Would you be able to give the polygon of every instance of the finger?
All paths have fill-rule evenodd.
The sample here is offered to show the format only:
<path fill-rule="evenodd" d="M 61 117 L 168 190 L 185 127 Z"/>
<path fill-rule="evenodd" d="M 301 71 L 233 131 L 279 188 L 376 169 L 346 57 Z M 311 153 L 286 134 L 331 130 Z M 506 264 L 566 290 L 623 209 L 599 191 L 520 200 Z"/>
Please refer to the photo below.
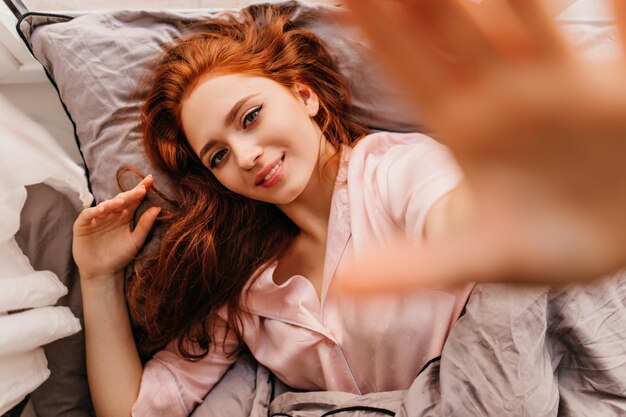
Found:
<path fill-rule="evenodd" d="M 125 209 L 129 210 L 130 212 L 134 212 L 144 199 L 147 195 L 148 188 L 141 182 L 138 186 L 128 192 L 128 196 L 125 196 Z"/>
<path fill-rule="evenodd" d="M 132 218 L 132 213 L 127 209 L 123 209 L 119 211 L 114 211 L 106 212 L 93 218 L 90 224 L 91 226 L 114 227 L 120 224 L 126 224 L 130 227 L 130 222 Z"/>
<path fill-rule="evenodd" d="M 571 48 L 560 31 L 551 15 L 545 0 L 507 0 L 510 6 L 519 18 L 538 51 L 544 56 L 552 58 L 563 58 L 571 55 Z"/>
<path fill-rule="evenodd" d="M 525 57 L 531 54 L 534 48 L 526 30 L 518 16 L 515 15 L 507 0 L 499 0 L 483 1 L 482 2 L 457 0 L 463 2 L 466 10 L 474 20 L 480 29 L 496 51 L 501 60 L 503 58 L 517 60 L 521 57 Z"/>
<path fill-rule="evenodd" d="M 150 174 L 148 175 L 142 179 L 138 185 L 142 184 L 149 190 L 152 186 L 154 182 L 154 177 Z"/>
<path fill-rule="evenodd" d="M 153 185 L 154 180 L 152 175 L 148 175 L 132 190 L 135 194 L 131 198 L 128 205 L 128 209 L 133 212 L 136 210 L 147 195 L 148 192 Z"/>
<path fill-rule="evenodd" d="M 626 54 L 626 0 L 613 0 L 612 4 L 613 8 L 614 18 L 620 34 L 621 44 L 624 53 Z"/>
<path fill-rule="evenodd" d="M 133 231 L 132 230 L 132 235 L 137 247 L 142 247 L 160 212 L 162 208 L 158 207 L 151 207 L 142 214 Z"/>
<path fill-rule="evenodd" d="M 125 209 L 129 209 L 132 211 L 137 208 L 153 184 L 153 177 L 150 175 L 143 179 L 133 188 L 127 191 L 120 193 L 112 199 L 106 201 L 100 204 L 104 205 L 107 211 L 112 211 L 119 212 Z"/>
<path fill-rule="evenodd" d="M 153 180 L 151 176 L 145 178 L 132 189 L 128 191 L 119 194 L 112 199 L 103 201 L 96 207 L 94 211 L 87 213 L 85 217 L 76 225 L 87 225 L 91 222 L 92 225 L 101 225 L 114 218 L 118 220 L 130 221 L 132 215 L 143 200 L 147 193 L 147 189 L 152 186 Z"/>
<path fill-rule="evenodd" d="M 99 203 L 97 207 L 103 209 L 97 217 L 101 217 L 109 214 L 114 212 L 118 212 L 124 209 L 125 204 L 125 200 L 118 195 L 108 200 L 102 201 L 104 202 Z"/>
<path fill-rule="evenodd" d="M 93 207 L 87 208 L 81 211 L 75 222 L 75 226 L 81 226 L 90 224 L 92 220 L 98 216 L 102 215 L 104 211 L 104 207 L 100 206 Z"/>
<path fill-rule="evenodd" d="M 446 83 L 447 71 L 440 54 L 435 51 L 428 38 L 416 32 L 415 28 L 419 26 L 419 17 L 410 10 L 406 4 L 400 3 L 383 2 L 372 0 L 349 0 L 345 2 L 350 8 L 354 19 L 370 39 L 373 47 L 380 55 L 388 69 L 412 98 L 420 103 L 435 101 Z"/>
<path fill-rule="evenodd" d="M 107 200 L 99 204 L 95 207 L 91 207 L 83 210 L 79 215 L 75 221 L 74 226 L 77 227 L 91 226 L 100 224 L 114 214 L 118 214 L 118 209 L 124 202 L 120 199 L 113 199 L 111 200 Z"/>
<path fill-rule="evenodd" d="M 121 193 L 116 196 L 116 198 L 120 198 L 128 204 L 137 200 L 143 199 L 147 192 L 147 188 L 142 181 L 136 186 L 130 190 Z"/>
<path fill-rule="evenodd" d="M 494 59 L 494 48 L 482 29 L 458 0 L 431 0 L 427 1 L 411 2 L 414 15 L 420 16 L 421 26 L 433 26 L 435 31 L 440 33 L 441 41 L 437 44 L 441 44 L 445 51 L 451 52 L 453 59 L 460 60 L 462 64 L 482 67 Z"/>

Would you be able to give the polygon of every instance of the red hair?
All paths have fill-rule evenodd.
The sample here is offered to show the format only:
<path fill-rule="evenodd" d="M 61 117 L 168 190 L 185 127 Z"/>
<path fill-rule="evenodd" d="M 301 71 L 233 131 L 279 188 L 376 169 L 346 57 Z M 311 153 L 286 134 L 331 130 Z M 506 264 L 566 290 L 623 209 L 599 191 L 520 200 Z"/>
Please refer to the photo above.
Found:
<path fill-rule="evenodd" d="M 352 119 L 349 92 L 330 54 L 320 39 L 310 32 L 294 27 L 288 17 L 297 5 L 292 3 L 285 5 L 255 5 L 243 10 L 240 16 L 228 15 L 198 23 L 191 34 L 180 38 L 166 48 L 151 77 L 153 82 L 141 112 L 146 154 L 154 165 L 167 174 L 178 188 L 177 209 L 162 217 L 166 227 L 159 252 L 147 256 L 135 265 L 135 277 L 129 283 L 127 292 L 132 314 L 145 329 L 148 337 L 147 349 L 154 350 L 175 339 L 182 354 L 190 359 L 205 356 L 212 340 L 214 318 L 219 310 L 226 307 L 229 315 L 228 327 L 242 341 L 241 319 L 244 287 L 260 268 L 276 260 L 288 250 L 298 232 L 297 226 L 274 205 L 251 200 L 231 192 L 221 185 L 199 159 L 186 140 L 181 121 L 181 104 L 199 82 L 211 75 L 237 73 L 267 77 L 289 88 L 299 82 L 311 87 L 320 98 L 320 109 L 314 119 L 328 140 L 339 149 L 341 144 L 351 145 L 367 133 L 367 129 Z M 186 341 L 196 342 L 191 351 Z"/>

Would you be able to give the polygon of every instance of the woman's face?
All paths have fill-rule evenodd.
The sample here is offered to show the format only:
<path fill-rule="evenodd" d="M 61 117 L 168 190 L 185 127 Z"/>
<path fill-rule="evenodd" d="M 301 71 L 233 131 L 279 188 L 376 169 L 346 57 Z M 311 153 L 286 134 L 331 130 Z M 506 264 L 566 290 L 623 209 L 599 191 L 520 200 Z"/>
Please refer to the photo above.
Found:
<path fill-rule="evenodd" d="M 281 205 L 291 203 L 303 192 L 310 180 L 320 157 L 321 142 L 325 140 L 319 128 L 312 118 L 319 109 L 318 97 L 306 85 L 298 84 L 289 89 L 268 78 L 231 74 L 211 77 L 199 83 L 183 103 L 181 113 L 183 128 L 192 149 L 225 187 L 234 192 L 249 198 Z"/>

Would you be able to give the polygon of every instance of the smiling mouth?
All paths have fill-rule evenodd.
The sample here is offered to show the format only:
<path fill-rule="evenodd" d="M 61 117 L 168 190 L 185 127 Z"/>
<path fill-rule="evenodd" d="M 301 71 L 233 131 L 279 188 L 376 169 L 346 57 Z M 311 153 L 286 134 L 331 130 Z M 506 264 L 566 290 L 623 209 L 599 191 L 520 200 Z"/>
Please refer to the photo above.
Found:
<path fill-rule="evenodd" d="M 268 181 L 277 173 L 279 169 L 282 166 L 285 156 L 284 154 L 276 163 L 271 169 L 261 180 L 256 183 L 257 186 L 263 185 L 264 183 Z"/>

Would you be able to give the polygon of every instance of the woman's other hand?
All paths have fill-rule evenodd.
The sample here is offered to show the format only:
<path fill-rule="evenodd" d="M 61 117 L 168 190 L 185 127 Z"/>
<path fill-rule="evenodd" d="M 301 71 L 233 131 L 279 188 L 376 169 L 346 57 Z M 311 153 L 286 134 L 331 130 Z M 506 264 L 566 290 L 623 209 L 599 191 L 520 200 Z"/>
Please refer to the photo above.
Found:
<path fill-rule="evenodd" d="M 142 366 L 134 340 L 124 292 L 124 269 L 134 258 L 142 246 L 160 211 L 158 207 L 152 207 L 143 213 L 133 229 L 132 220 L 135 212 L 153 183 L 153 177 L 147 176 L 135 187 L 93 207 L 83 210 L 74 223 L 73 232 L 73 254 L 80 273 L 85 327 L 87 370 L 91 395 L 97 416 L 129 416 L 138 396 L 142 372 Z"/>
<path fill-rule="evenodd" d="M 137 186 L 130 190 L 119 194 L 114 198 L 102 202 L 95 207 L 88 208 L 82 211 L 76 220 L 73 227 L 73 253 L 75 261 L 78 266 L 82 279 L 97 279 L 97 277 L 118 276 L 137 254 L 142 246 L 160 211 L 159 207 L 153 207 L 145 211 L 133 229 L 131 223 L 134 213 L 153 183 L 153 177 L 147 176 Z"/>
<path fill-rule="evenodd" d="M 624 51 L 611 62 L 589 62 L 572 50 L 540 0 L 498 0 L 478 2 L 463 0 L 425 0 L 403 1 L 350 0 L 346 2 L 390 71 L 434 132 L 450 149 L 464 171 L 471 196 L 471 212 L 465 225 L 444 237 L 431 240 L 422 248 L 397 248 L 348 274 L 346 287 L 374 290 L 471 281 L 513 281 L 547 283 L 563 283 L 593 279 L 626 266 L 626 62 Z M 614 0 L 616 19 L 623 38 L 626 31 L 626 1 Z"/>

